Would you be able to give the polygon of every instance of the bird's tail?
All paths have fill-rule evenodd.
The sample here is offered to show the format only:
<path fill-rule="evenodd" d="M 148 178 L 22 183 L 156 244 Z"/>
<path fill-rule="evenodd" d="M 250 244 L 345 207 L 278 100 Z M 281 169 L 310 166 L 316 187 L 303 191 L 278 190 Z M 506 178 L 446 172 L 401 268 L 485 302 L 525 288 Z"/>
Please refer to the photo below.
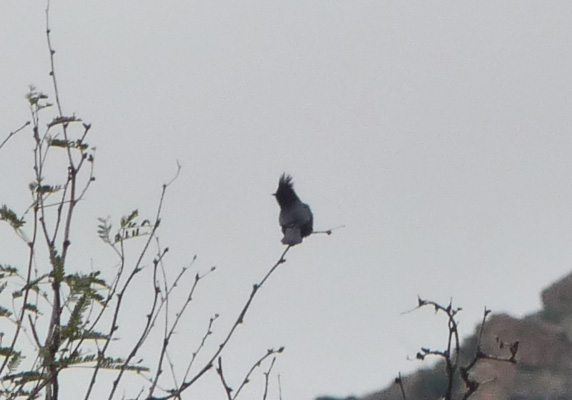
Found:
<path fill-rule="evenodd" d="M 291 227 L 287 227 L 284 233 L 284 237 L 282 239 L 282 243 L 286 245 L 290 245 L 293 246 L 301 243 L 302 241 L 302 237 L 301 232 L 299 227 L 293 226 Z"/>

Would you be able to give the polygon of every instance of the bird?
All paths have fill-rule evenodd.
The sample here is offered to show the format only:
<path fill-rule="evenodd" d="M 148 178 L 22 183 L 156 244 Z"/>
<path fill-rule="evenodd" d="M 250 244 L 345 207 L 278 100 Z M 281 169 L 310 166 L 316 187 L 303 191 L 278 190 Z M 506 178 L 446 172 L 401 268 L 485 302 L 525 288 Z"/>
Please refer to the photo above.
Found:
<path fill-rule="evenodd" d="M 277 191 L 274 195 L 280 207 L 279 222 L 283 235 L 281 242 L 285 245 L 293 246 L 301 243 L 304 237 L 309 236 L 313 231 L 313 215 L 309 206 L 301 201 L 294 190 L 292 177 L 284 172 L 280 177 Z"/>

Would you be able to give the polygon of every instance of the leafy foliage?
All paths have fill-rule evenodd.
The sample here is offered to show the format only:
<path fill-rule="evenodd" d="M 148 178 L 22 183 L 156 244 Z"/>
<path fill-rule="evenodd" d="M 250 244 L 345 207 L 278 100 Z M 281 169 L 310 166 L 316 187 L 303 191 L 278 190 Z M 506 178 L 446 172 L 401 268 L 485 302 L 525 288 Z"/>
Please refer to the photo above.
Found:
<path fill-rule="evenodd" d="M 26 96 L 26 98 L 31 106 L 35 107 L 37 111 L 39 111 L 44 108 L 52 106 L 52 104 L 44 101 L 48 99 L 48 96 L 41 92 L 37 91 L 36 87 L 30 84 L 29 91 Z"/>
<path fill-rule="evenodd" d="M 112 242 L 111 238 L 110 237 L 112 225 L 110 224 L 108 219 L 100 218 L 98 218 L 99 224 L 97 228 L 97 232 L 98 236 L 102 239 L 104 243 L 111 244 Z"/>
<path fill-rule="evenodd" d="M 134 228 L 136 225 L 134 221 L 139 216 L 137 208 L 136 210 L 132 211 L 129 215 L 125 216 L 122 217 L 120 223 L 121 228 L 125 229 L 128 228 Z"/>
<path fill-rule="evenodd" d="M 52 121 L 48 123 L 48 127 L 51 128 L 57 125 L 62 124 L 66 125 L 70 123 L 71 122 L 81 122 L 81 119 L 78 118 L 74 116 L 56 116 Z"/>
<path fill-rule="evenodd" d="M 6 308 L 2 306 L 0 306 L 0 317 L 10 317 L 12 314 L 13 313 Z"/>
<path fill-rule="evenodd" d="M 38 314 L 40 313 L 36 305 L 35 304 L 27 303 L 24 305 L 24 309 L 33 313 Z"/>
<path fill-rule="evenodd" d="M 9 359 L 8 365 L 8 369 L 10 372 L 16 370 L 19 366 L 23 358 L 21 352 L 17 351 L 13 351 L 10 356 Z"/>
<path fill-rule="evenodd" d="M 99 223 L 97 227 L 97 234 L 104 243 L 113 245 L 124 240 L 130 239 L 149 234 L 153 227 L 149 220 L 145 220 L 140 223 L 136 221 L 139 215 L 138 210 L 134 210 L 129 214 L 121 217 L 119 224 L 120 227 L 111 239 L 113 225 L 109 222 L 109 218 L 98 218 Z"/>
<path fill-rule="evenodd" d="M 62 189 L 62 185 L 35 185 L 34 188 L 37 193 L 42 194 L 50 194 L 58 192 Z"/>
<path fill-rule="evenodd" d="M 65 340 L 73 340 L 79 336 L 78 333 L 80 332 L 81 326 L 83 323 L 83 317 L 87 310 L 90 304 L 89 297 L 84 293 L 76 302 L 66 325 L 62 327 L 61 331 L 62 339 Z"/>
<path fill-rule="evenodd" d="M 64 270 L 64 265 L 62 257 L 58 255 L 57 250 L 52 248 L 50 253 L 50 261 L 52 268 L 52 276 L 56 282 L 60 282 L 63 280 L 65 271 Z"/>
<path fill-rule="evenodd" d="M 46 277 L 44 276 L 38 278 L 33 280 L 29 280 L 24 286 L 17 290 L 12 293 L 12 297 L 15 299 L 21 297 L 28 291 L 32 291 L 38 293 L 40 288 L 39 287 L 39 283 Z"/>
<path fill-rule="evenodd" d="M 3 264 L 0 264 L 0 279 L 1 279 L 7 276 L 13 276 L 18 274 L 18 268 L 14 267 L 10 265 Z"/>
<path fill-rule="evenodd" d="M 65 282 L 68 286 L 70 290 L 70 297 L 75 299 L 78 295 L 85 296 L 90 300 L 94 300 L 102 304 L 104 297 L 98 293 L 94 286 L 98 286 L 102 288 L 107 288 L 107 284 L 104 279 L 99 278 L 101 272 L 98 271 L 87 274 L 76 273 L 65 276 Z"/>
<path fill-rule="evenodd" d="M 76 141 L 62 139 L 52 138 L 48 138 L 48 146 L 55 147 L 70 149 L 78 149 L 83 151 L 87 150 L 89 146 L 87 143 L 83 143 L 80 139 L 74 140 Z"/>
<path fill-rule="evenodd" d="M 4 221 L 8 222 L 11 227 L 16 230 L 22 228 L 25 223 L 24 218 L 18 218 L 17 214 L 13 210 L 9 208 L 4 204 L 0 209 L 0 221 Z"/>

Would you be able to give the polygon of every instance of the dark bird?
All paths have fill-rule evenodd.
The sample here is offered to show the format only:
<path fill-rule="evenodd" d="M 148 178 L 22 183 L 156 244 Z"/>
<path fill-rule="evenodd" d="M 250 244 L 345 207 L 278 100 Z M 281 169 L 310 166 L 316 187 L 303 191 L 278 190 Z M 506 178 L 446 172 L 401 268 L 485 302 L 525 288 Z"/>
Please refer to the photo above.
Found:
<path fill-rule="evenodd" d="M 291 246 L 301 243 L 303 238 L 309 236 L 313 231 L 313 216 L 309 206 L 301 201 L 294 190 L 291 176 L 284 173 L 280 178 L 278 188 L 274 195 L 280 207 L 279 222 L 282 228 L 283 236 L 282 243 Z"/>

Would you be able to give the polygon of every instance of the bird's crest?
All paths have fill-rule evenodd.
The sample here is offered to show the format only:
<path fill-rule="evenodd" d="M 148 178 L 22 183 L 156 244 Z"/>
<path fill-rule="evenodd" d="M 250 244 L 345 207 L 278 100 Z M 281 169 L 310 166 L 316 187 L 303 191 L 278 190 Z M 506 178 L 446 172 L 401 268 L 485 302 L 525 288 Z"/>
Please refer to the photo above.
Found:
<path fill-rule="evenodd" d="M 282 188 L 289 187 L 287 188 L 293 189 L 293 180 L 292 176 L 285 173 L 283 173 L 280 178 L 279 183 L 279 189 Z"/>
<path fill-rule="evenodd" d="M 300 201 L 293 188 L 293 181 L 291 176 L 285 173 L 283 173 L 280 178 L 278 188 L 275 194 L 276 198 L 278 202 L 281 207 L 290 205 L 295 202 Z"/>

